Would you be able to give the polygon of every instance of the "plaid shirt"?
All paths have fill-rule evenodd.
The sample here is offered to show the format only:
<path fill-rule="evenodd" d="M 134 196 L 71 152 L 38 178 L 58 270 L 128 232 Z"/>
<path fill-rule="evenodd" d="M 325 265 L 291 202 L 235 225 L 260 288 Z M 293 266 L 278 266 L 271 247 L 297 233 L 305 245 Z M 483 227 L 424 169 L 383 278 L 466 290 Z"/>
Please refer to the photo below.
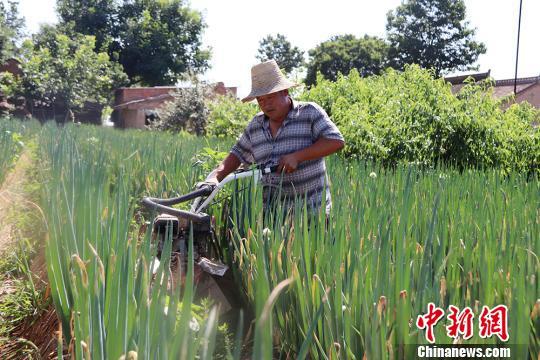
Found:
<path fill-rule="evenodd" d="M 344 140 L 342 135 L 336 126 L 321 107 L 314 103 L 293 101 L 291 109 L 274 138 L 271 134 L 268 118 L 261 112 L 254 117 L 230 151 L 244 164 L 277 165 L 282 156 L 307 148 L 321 138 Z M 263 195 L 266 202 L 274 194 L 279 192 L 289 207 L 296 197 L 306 198 L 308 207 L 314 210 L 318 210 L 322 202 L 322 195 L 326 185 L 326 213 L 330 212 L 331 200 L 325 162 L 323 158 L 306 161 L 299 164 L 296 171 L 286 174 L 266 174 L 262 180 L 264 187 Z"/>

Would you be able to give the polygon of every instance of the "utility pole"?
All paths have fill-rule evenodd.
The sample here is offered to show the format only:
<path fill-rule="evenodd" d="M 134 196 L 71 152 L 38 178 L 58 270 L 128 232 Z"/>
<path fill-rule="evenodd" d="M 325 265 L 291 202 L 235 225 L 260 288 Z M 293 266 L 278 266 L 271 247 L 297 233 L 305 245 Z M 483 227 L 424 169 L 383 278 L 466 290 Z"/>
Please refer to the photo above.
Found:
<path fill-rule="evenodd" d="M 517 47 L 516 54 L 515 74 L 514 83 L 514 95 L 516 95 L 517 91 L 517 78 L 518 66 L 519 52 L 520 32 L 521 21 L 522 7 L 522 0 L 520 0 L 519 14 L 518 27 Z"/>

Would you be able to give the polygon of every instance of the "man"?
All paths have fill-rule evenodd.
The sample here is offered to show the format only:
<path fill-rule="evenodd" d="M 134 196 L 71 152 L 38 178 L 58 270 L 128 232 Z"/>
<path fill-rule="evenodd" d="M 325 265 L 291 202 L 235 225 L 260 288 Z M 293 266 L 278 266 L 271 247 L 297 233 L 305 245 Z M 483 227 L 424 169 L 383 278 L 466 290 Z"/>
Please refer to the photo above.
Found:
<path fill-rule="evenodd" d="M 278 173 L 264 175 L 263 180 L 265 201 L 269 200 L 274 194 L 279 193 L 290 206 L 295 198 L 305 199 L 310 210 L 318 210 L 322 203 L 322 196 L 326 186 L 326 210 L 328 214 L 331 204 L 328 179 L 326 173 L 324 157 L 340 150 L 344 145 L 344 138 L 323 109 L 315 103 L 297 102 L 289 97 L 288 89 L 298 85 L 285 78 L 274 59 L 254 66 L 251 71 L 252 87 L 250 94 L 241 101 L 246 102 L 256 99 L 262 112 L 254 117 L 222 163 L 208 176 L 204 183 L 216 184 L 242 164 L 278 165 Z M 272 189 L 280 189 L 273 193 Z"/>

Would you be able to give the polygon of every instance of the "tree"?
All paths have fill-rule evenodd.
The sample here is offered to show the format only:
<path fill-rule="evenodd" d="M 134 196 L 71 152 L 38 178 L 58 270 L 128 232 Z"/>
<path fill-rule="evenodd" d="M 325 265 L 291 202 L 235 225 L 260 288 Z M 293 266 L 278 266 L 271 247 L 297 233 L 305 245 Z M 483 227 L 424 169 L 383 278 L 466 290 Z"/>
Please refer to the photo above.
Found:
<path fill-rule="evenodd" d="M 156 85 L 175 84 L 182 76 L 189 72 L 198 73 L 205 71 L 208 67 L 209 51 L 201 49 L 201 34 L 205 26 L 199 12 L 190 9 L 179 0 L 162 1 L 136 0 L 132 3 L 125 3 L 121 9 L 120 18 L 121 27 L 119 31 L 119 40 L 116 44 L 118 47 L 120 56 L 119 60 L 132 82 L 138 82 L 148 85 Z"/>
<path fill-rule="evenodd" d="M 52 24 L 45 24 L 41 25 L 39 32 L 32 35 L 32 39 L 31 43 L 34 49 L 47 49 L 53 54 L 58 54 L 59 48 L 58 35 L 66 35 L 69 39 L 78 40 L 82 38 L 82 34 L 75 32 L 73 23 L 64 24 L 60 23 L 61 24 L 50 25 Z M 73 46 L 77 45 L 76 44 L 76 40 L 69 43 Z"/>
<path fill-rule="evenodd" d="M 59 104 L 65 108 L 69 114 L 81 109 L 87 103 L 93 103 L 103 105 L 108 104 L 111 91 L 116 87 L 126 83 L 127 78 L 118 64 L 110 61 L 107 53 L 94 53 L 95 43 L 94 37 L 78 34 L 71 37 L 61 33 L 54 33 L 54 27 L 49 27 L 45 32 L 36 36 L 41 41 L 35 41 L 41 45 L 35 45 L 30 39 L 23 43 L 21 54 L 23 74 L 19 84 L 21 93 L 33 104 L 46 107 L 52 107 Z"/>
<path fill-rule="evenodd" d="M 88 0 L 84 1 L 66 0 L 57 0 L 57 5 L 63 24 L 72 24 L 75 31 L 90 35 L 96 35 L 96 51 L 106 50 L 111 58 L 121 63 L 132 84 L 139 84 L 152 86 L 174 84 L 187 73 L 201 73 L 207 69 L 210 56 L 209 50 L 203 49 L 201 38 L 205 25 L 200 12 L 190 9 L 184 0 L 167 0 L 163 1 L 145 0 L 126 0 L 121 3 L 117 0 Z"/>
<path fill-rule="evenodd" d="M 390 52 L 391 66 L 402 70 L 405 64 L 415 63 L 425 68 L 433 68 L 437 75 L 453 70 L 459 70 L 476 69 L 472 64 L 476 62 L 479 55 L 487 52 L 484 43 L 474 41 L 475 29 L 469 28 L 469 24 L 465 19 L 465 5 L 463 0 L 407 0 L 394 10 L 387 14 L 387 23 L 386 27 L 391 48 Z"/>
<path fill-rule="evenodd" d="M 18 1 L 13 0 L 9 0 L 7 10 L 3 1 L 0 1 L 0 62 L 2 63 L 7 59 L 17 55 L 17 43 L 24 35 L 25 23 L 24 18 L 20 17 L 18 11 Z"/>
<path fill-rule="evenodd" d="M 353 69 L 357 69 L 361 76 L 367 76 L 380 73 L 385 69 L 388 51 L 388 44 L 383 40 L 379 38 L 366 35 L 362 38 L 357 38 L 353 35 L 338 35 L 318 45 L 313 49 L 309 51 L 310 59 L 307 68 L 306 85 L 312 85 L 316 83 L 317 72 L 320 72 L 324 78 L 331 80 L 336 80 L 339 73 L 346 75 Z"/>
<path fill-rule="evenodd" d="M 115 36 L 115 29 L 117 26 L 119 5 L 117 0 L 88 0 L 84 1 L 70 0 L 57 0 L 57 11 L 62 24 L 71 24 L 73 30 L 79 33 L 96 36 L 96 50 L 101 51 L 107 51 L 111 41 Z"/>
<path fill-rule="evenodd" d="M 300 68 L 304 63 L 304 52 L 297 47 L 293 47 L 291 43 L 287 40 L 285 36 L 281 34 L 277 34 L 276 36 L 269 35 L 262 39 L 259 43 L 258 53 L 255 57 L 262 62 L 272 59 L 274 59 L 285 73 L 289 74 L 294 70 Z"/>

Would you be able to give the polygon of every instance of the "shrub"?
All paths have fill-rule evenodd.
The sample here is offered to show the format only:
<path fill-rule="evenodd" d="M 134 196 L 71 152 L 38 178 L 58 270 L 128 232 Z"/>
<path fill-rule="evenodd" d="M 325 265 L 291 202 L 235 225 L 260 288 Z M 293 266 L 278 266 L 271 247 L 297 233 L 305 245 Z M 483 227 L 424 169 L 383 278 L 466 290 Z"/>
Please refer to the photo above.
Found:
<path fill-rule="evenodd" d="M 317 85 L 302 95 L 300 99 L 318 102 L 331 116 L 342 132 L 346 140 L 346 154 L 380 162 L 385 165 L 393 166 L 400 162 L 434 166 L 441 162 L 459 167 L 500 167 L 506 171 L 531 169 L 538 164 L 539 135 L 532 125 L 538 118 L 539 112 L 526 104 L 515 104 L 506 111 L 502 110 L 500 101 L 493 98 L 489 84 L 467 84 L 457 96 L 452 94 L 450 84 L 441 79 L 435 79 L 432 73 L 417 66 L 409 66 L 402 72 L 389 69 L 383 75 L 363 78 L 354 70 L 347 76 L 341 76 L 334 82 L 320 78 Z"/>
<path fill-rule="evenodd" d="M 208 106 L 210 110 L 207 132 L 210 135 L 227 138 L 236 138 L 242 133 L 249 122 L 259 110 L 258 106 L 253 103 L 244 103 L 230 96 L 218 96 L 208 103 Z"/>
<path fill-rule="evenodd" d="M 16 95 L 16 90 L 18 85 L 19 86 L 20 85 L 17 80 L 15 76 L 11 73 L 7 72 L 0 72 L 0 93 L 4 94 L 4 96 L 8 98 L 13 96 Z"/>
<path fill-rule="evenodd" d="M 159 119 L 149 125 L 149 129 L 171 131 L 173 132 L 186 131 L 193 134 L 200 135 L 205 135 L 209 112 L 205 99 L 209 94 L 210 88 L 206 85 L 196 83 L 194 87 L 178 89 L 176 92 L 172 93 L 173 100 L 166 102 L 159 112 Z"/>

